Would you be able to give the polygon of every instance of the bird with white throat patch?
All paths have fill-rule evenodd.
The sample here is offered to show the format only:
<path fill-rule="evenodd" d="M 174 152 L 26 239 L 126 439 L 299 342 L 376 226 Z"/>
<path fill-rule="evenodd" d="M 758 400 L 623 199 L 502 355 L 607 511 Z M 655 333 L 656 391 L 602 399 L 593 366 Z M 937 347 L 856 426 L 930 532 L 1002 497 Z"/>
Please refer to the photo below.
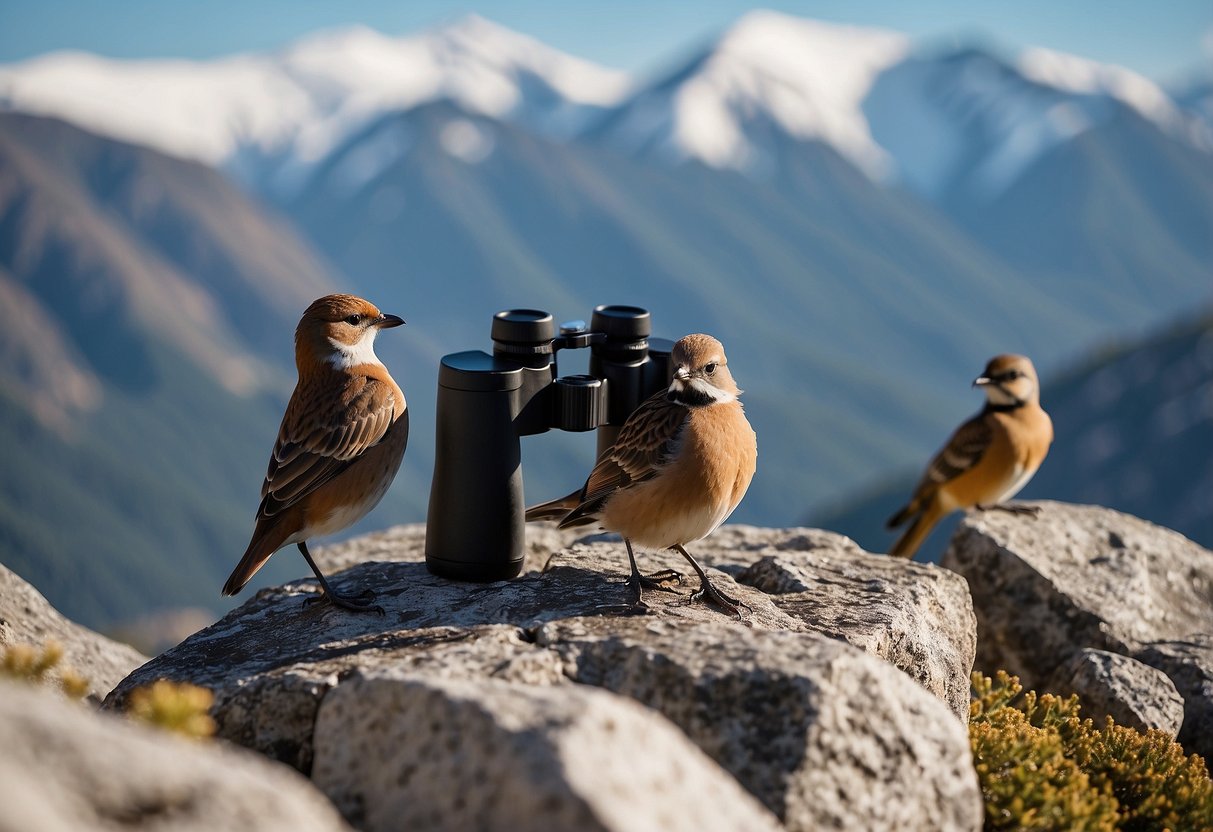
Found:
<path fill-rule="evenodd" d="M 676 551 L 687 560 L 700 578 L 700 587 L 691 599 L 704 601 L 740 618 L 741 603 L 719 591 L 684 545 L 707 537 L 729 517 L 745 494 L 756 470 L 757 438 L 747 419 L 739 399 L 741 393 L 730 372 L 722 344 L 710 335 L 691 334 L 676 342 L 670 356 L 674 371 L 670 385 L 641 404 L 624 423 L 613 446 L 602 455 L 583 487 L 568 496 L 527 509 L 526 520 L 558 520 L 560 529 L 595 524 L 623 536 L 631 567 L 628 582 L 634 592 L 634 607 L 643 608 L 642 589 L 665 588 L 680 576 L 671 570 L 645 577 L 639 571 L 632 544 Z"/>
<path fill-rule="evenodd" d="M 315 300 L 304 313 L 294 334 L 298 381 L 286 409 L 262 487 L 255 528 L 246 552 L 222 589 L 224 595 L 236 595 L 276 550 L 294 543 L 320 583 L 323 593 L 318 599 L 352 611 L 384 611 L 369 601 L 336 593 L 312 558 L 306 544 L 311 538 L 334 534 L 360 520 L 382 499 L 399 469 L 407 444 L 409 421 L 404 393 L 374 352 L 374 341 L 379 331 L 405 323 L 399 316 L 384 314 L 370 302 L 351 295 L 335 294 Z"/>

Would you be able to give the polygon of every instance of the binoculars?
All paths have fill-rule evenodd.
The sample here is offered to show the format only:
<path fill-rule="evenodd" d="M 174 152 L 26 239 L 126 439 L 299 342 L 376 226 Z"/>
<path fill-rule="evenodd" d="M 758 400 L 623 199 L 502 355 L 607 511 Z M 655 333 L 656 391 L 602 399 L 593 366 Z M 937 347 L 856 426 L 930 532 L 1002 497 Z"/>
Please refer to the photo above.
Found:
<path fill-rule="evenodd" d="M 560 325 L 558 333 L 552 315 L 539 310 L 517 309 L 498 312 L 491 322 L 492 354 L 474 350 L 445 355 L 440 362 L 437 399 L 435 464 L 429 503 L 425 547 L 427 568 L 434 574 L 457 580 L 485 582 L 510 579 L 521 573 L 525 552 L 524 503 L 520 437 L 558 429 L 568 431 L 597 430 L 598 456 L 612 445 L 622 424 L 644 400 L 669 385 L 671 340 L 650 338 L 651 322 L 649 311 L 634 306 L 596 306 L 588 328 L 582 320 Z M 589 374 L 558 376 L 557 357 L 561 350 L 590 348 Z"/>

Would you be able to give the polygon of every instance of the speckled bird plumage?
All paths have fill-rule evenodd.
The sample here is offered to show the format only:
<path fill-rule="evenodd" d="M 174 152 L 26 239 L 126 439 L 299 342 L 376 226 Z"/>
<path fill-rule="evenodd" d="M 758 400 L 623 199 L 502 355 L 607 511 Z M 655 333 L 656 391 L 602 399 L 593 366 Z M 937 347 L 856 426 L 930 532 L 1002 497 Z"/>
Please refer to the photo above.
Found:
<path fill-rule="evenodd" d="M 956 509 L 997 507 L 1014 496 L 1027 484 L 1044 460 L 1053 438 L 1052 421 L 1040 405 L 1038 377 L 1030 359 L 1019 355 L 1000 355 L 991 360 L 982 375 L 973 382 L 984 390 L 988 401 L 982 411 L 959 427 L 927 467 L 908 504 L 887 522 L 890 529 L 911 521 L 909 526 L 889 550 L 891 555 L 912 558 L 937 521 Z"/>
<path fill-rule="evenodd" d="M 408 414 L 404 393 L 374 353 L 373 344 L 377 331 L 404 323 L 399 317 L 383 314 L 371 303 L 355 296 L 338 294 L 318 299 L 306 310 L 296 330 L 295 346 L 298 381 L 284 415 L 262 487 L 255 530 L 245 555 L 224 586 L 224 595 L 236 594 L 273 553 L 284 546 L 296 543 L 330 595 L 331 591 L 306 551 L 306 540 L 342 530 L 362 518 L 382 499 L 400 466 L 407 443 Z"/>
<path fill-rule="evenodd" d="M 757 440 L 739 401 L 740 392 L 729 370 L 723 346 L 713 337 L 697 333 L 679 340 L 670 355 L 675 372 L 670 387 L 647 400 L 624 423 L 613 446 L 605 452 L 592 471 L 583 488 L 563 498 L 528 509 L 527 520 L 558 519 L 561 527 L 595 524 L 624 536 L 631 557 L 631 543 L 656 548 L 675 548 L 694 566 L 711 601 L 718 594 L 683 545 L 706 537 L 727 519 L 742 499 L 756 470 Z M 633 580 L 640 580 L 633 556 Z"/>

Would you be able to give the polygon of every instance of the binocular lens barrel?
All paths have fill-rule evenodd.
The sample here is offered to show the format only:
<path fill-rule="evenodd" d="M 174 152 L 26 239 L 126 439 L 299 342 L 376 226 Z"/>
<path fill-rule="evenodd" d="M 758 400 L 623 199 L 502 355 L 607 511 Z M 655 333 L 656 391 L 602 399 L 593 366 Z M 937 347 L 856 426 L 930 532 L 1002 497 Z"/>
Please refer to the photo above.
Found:
<path fill-rule="evenodd" d="M 528 309 L 514 309 L 500 312 L 493 316 L 491 331 L 495 354 L 519 359 L 539 355 L 549 356 L 553 353 L 552 342 L 556 334 L 556 328 L 553 316 L 549 313 L 540 310 Z"/>

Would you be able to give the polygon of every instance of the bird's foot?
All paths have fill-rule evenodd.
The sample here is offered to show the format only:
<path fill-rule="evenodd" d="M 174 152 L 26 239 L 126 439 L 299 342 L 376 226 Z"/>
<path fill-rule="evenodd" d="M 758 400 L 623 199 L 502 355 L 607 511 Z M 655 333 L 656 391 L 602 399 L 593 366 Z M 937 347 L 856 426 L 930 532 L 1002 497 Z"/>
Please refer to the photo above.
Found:
<path fill-rule="evenodd" d="M 730 615 L 736 616 L 738 620 L 743 620 L 741 608 L 752 612 L 751 608 L 743 602 L 720 591 L 706 577 L 701 583 L 701 588 L 690 596 L 690 601 L 701 601 Z"/>
<path fill-rule="evenodd" d="M 674 591 L 672 587 L 681 584 L 684 576 L 678 571 L 671 569 L 665 569 L 648 575 L 634 574 L 628 579 L 628 583 L 638 585 L 639 588 L 670 592 Z"/>
<path fill-rule="evenodd" d="M 997 503 L 999 504 L 985 505 L 977 504 L 976 509 L 982 512 L 996 510 L 1018 515 L 1037 516 L 1041 510 L 1039 506 L 1016 503 Z"/>
<path fill-rule="evenodd" d="M 317 595 L 310 596 L 304 600 L 303 605 L 306 608 L 316 604 L 329 604 L 353 612 L 372 612 L 384 616 L 385 612 L 382 606 L 371 603 L 375 597 L 375 593 L 368 589 L 354 597 L 336 594 L 330 590 Z"/>

